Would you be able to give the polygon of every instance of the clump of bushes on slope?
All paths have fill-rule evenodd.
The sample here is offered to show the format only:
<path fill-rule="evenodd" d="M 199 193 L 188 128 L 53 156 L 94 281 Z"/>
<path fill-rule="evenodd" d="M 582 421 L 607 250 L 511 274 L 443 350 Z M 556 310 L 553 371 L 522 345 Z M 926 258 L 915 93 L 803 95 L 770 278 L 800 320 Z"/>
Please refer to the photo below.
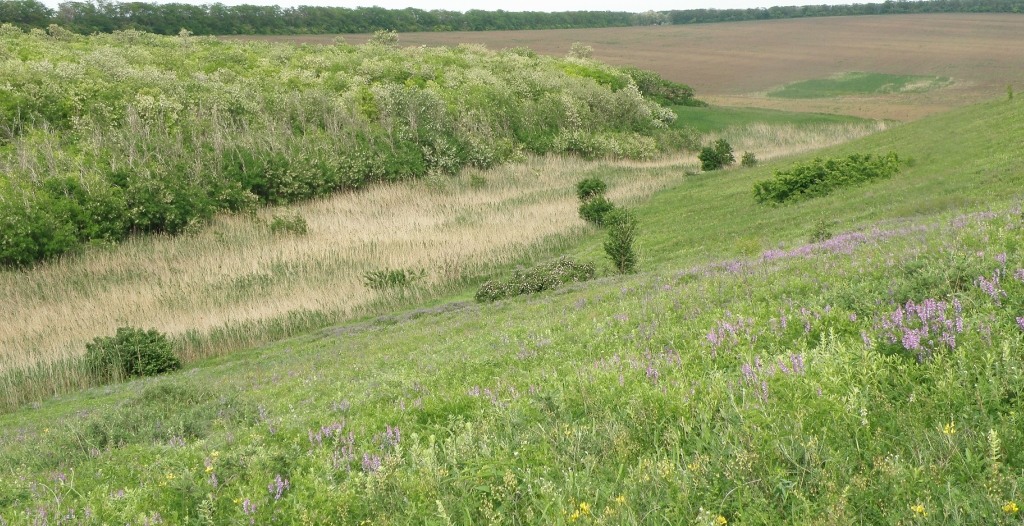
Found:
<path fill-rule="evenodd" d="M 577 185 L 577 195 L 581 202 L 579 209 L 579 214 L 581 218 L 590 223 L 600 226 L 604 225 L 604 217 L 610 212 L 615 209 L 615 205 L 604 196 L 607 186 L 605 182 L 598 178 L 588 178 L 580 181 Z"/>
<path fill-rule="evenodd" d="M 595 276 L 596 270 L 593 264 L 578 262 L 568 257 L 564 256 L 554 261 L 527 269 L 517 269 L 507 281 L 490 280 L 481 285 L 475 296 L 477 302 L 490 302 L 511 297 L 539 292 L 554 289 L 566 283 L 587 281 Z"/>
<path fill-rule="evenodd" d="M 155 375 L 179 369 L 182 365 L 172 351 L 172 342 L 163 334 L 153 329 L 147 331 L 130 327 L 120 327 L 114 336 L 96 338 L 86 346 L 85 360 L 89 370 L 100 380 L 114 380 Z"/>
<path fill-rule="evenodd" d="M 702 171 L 710 171 L 717 170 L 734 163 L 735 159 L 732 146 L 724 139 L 718 139 L 713 145 L 702 148 L 697 158 L 701 161 L 701 167 Z"/>
<path fill-rule="evenodd" d="M 287 203 L 382 181 L 397 181 L 434 173 L 454 173 L 465 166 L 488 167 L 528 154 L 564 153 L 593 157 L 646 157 L 675 142 L 668 127 L 675 113 L 644 97 L 632 77 L 613 67 L 588 59 L 544 57 L 516 50 L 494 52 L 475 45 L 452 48 L 404 48 L 388 45 L 303 47 L 271 43 L 233 42 L 194 36 L 163 37 L 132 31 L 86 37 L 56 32 L 23 32 L 8 24 L 0 27 L 0 174 L 0 266 L 20 266 L 59 256 L 92 241 L 116 242 L 136 233 L 179 233 L 211 218 L 214 213 Z"/>
<path fill-rule="evenodd" d="M 854 154 L 844 158 L 816 158 L 811 161 L 797 164 L 786 170 L 775 170 L 773 178 L 754 184 L 754 197 L 761 203 L 779 204 L 792 201 L 826 195 L 839 188 L 855 185 L 879 179 L 889 178 L 899 172 L 901 162 L 896 152 L 890 152 L 886 155 Z"/>
<path fill-rule="evenodd" d="M 626 67 L 622 70 L 634 81 L 637 87 L 643 95 L 665 105 L 699 106 L 708 106 L 705 102 L 696 99 L 694 91 L 690 86 L 665 79 L 655 72 L 634 67 Z"/>

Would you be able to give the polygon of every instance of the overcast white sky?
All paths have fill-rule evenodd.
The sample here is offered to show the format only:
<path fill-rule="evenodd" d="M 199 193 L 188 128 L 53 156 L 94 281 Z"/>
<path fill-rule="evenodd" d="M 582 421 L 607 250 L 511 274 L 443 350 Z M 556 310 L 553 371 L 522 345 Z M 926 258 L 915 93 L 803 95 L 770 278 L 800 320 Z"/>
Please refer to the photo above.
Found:
<path fill-rule="evenodd" d="M 728 0 L 723 1 L 701 0 L 544 0 L 379 0 L 357 1 L 322 0 L 219 0 L 226 5 L 246 4 L 291 6 L 304 5 L 317 5 L 347 7 L 376 6 L 392 9 L 411 7 L 428 10 L 441 9 L 456 11 L 464 11 L 472 9 L 518 11 L 617 11 L 642 12 L 650 10 L 661 11 L 676 9 L 770 7 L 776 5 L 806 5 L 830 3 L 835 4 L 850 3 L 845 1 L 827 0 L 802 1 Z M 178 2 L 197 4 L 217 3 L 212 0 L 172 0 Z M 54 7 L 63 0 L 43 0 L 49 7 Z M 161 3 L 165 3 L 169 0 L 157 0 Z"/>

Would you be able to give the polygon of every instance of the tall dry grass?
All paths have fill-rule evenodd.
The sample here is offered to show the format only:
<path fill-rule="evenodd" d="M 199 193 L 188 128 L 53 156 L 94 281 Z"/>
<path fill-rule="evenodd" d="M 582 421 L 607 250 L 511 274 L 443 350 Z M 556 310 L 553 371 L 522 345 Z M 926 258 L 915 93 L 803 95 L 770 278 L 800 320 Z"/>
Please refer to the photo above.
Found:
<path fill-rule="evenodd" d="M 136 238 L 116 247 L 88 249 L 85 253 L 24 271 L 0 271 L 0 407 L 10 409 L 29 402 L 92 384 L 78 363 L 86 342 L 127 325 L 157 329 L 178 338 L 181 357 L 188 361 L 297 334 L 355 317 L 384 311 L 449 292 L 504 265 L 559 251 L 590 229 L 578 216 L 573 186 L 581 178 L 596 171 L 610 183 L 609 198 L 620 203 L 636 202 L 681 179 L 686 169 L 695 169 L 695 158 L 678 156 L 651 161 L 596 162 L 564 157 L 535 158 L 487 171 L 467 170 L 457 177 L 430 177 L 410 183 L 386 184 L 299 205 L 263 210 L 254 216 L 220 215 L 208 228 L 189 236 Z M 751 126 L 726 132 L 738 151 L 751 150 L 765 160 L 847 140 L 878 129 L 867 126 L 825 126 L 805 129 Z M 426 274 L 414 289 L 401 293 L 374 290 L 363 283 L 366 272 L 387 269 L 423 270 Z M 309 231 L 306 235 L 272 233 L 267 226 L 274 215 L 296 214 L 306 219 Z"/>
<path fill-rule="evenodd" d="M 869 121 L 861 123 L 802 125 L 774 125 L 759 123 L 729 128 L 723 131 L 719 136 L 726 139 L 733 147 L 735 151 L 741 153 L 745 151 L 753 152 L 759 160 L 766 161 L 836 145 L 877 132 L 883 131 L 890 126 L 886 121 Z"/>
<path fill-rule="evenodd" d="M 425 275 L 405 300 L 436 294 L 498 266 L 520 260 L 545 244 L 567 242 L 589 229 L 577 216 L 573 186 L 582 173 L 600 168 L 598 163 L 555 157 L 534 159 L 485 172 L 467 171 L 458 177 L 431 177 L 411 183 L 381 185 L 299 205 L 261 211 L 255 216 L 220 216 L 205 230 L 190 236 L 137 238 L 117 247 L 98 249 L 29 270 L 0 272 L 0 364 L 0 373 L 46 366 L 51 377 L 84 352 L 85 343 L 125 325 L 152 328 L 180 337 L 186 361 L 219 352 L 222 348 L 264 341 L 263 330 L 277 337 L 292 331 L 279 327 L 289 319 L 300 327 L 333 322 L 374 311 L 374 306 L 393 306 L 404 301 L 400 294 L 368 288 L 363 277 L 369 271 L 390 269 L 423 270 Z M 610 177 L 612 199 L 629 201 L 652 194 L 683 172 L 679 169 L 629 170 L 629 177 Z M 308 234 L 272 233 L 267 226 L 273 215 L 301 215 L 308 223 Z M 220 335 L 220 342 L 210 342 L 210 335 Z"/>

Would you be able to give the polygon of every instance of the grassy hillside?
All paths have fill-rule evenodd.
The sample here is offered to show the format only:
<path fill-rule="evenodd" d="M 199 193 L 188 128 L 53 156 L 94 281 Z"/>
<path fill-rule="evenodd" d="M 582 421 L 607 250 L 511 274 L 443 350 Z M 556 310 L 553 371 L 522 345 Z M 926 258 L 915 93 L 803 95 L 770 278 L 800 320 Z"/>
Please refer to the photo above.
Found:
<path fill-rule="evenodd" d="M 484 306 L 462 303 L 345 326 L 201 363 L 180 374 L 95 389 L 0 418 L 0 460 L 6 467 L 0 517 L 15 525 L 61 516 L 87 523 L 321 523 L 800 524 L 1020 524 L 1024 473 L 1022 409 L 1024 356 L 1024 225 L 1019 204 L 1024 165 L 1018 150 L 1024 104 L 1004 100 L 917 122 L 819 153 L 830 156 L 893 150 L 913 160 L 900 176 L 775 209 L 754 204 L 751 185 L 794 161 L 690 177 L 640 206 L 643 275 L 605 278 L 561 291 Z M 819 217 L 836 235 L 811 245 L 805 241 Z M 576 250 L 596 257 L 602 235 L 594 231 Z"/>

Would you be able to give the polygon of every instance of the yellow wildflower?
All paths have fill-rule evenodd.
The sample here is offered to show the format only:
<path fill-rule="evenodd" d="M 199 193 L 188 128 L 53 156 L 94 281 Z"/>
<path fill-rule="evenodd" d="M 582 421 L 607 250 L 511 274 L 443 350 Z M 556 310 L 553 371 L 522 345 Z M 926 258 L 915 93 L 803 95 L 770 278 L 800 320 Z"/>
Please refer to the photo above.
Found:
<path fill-rule="evenodd" d="M 169 472 L 167 472 L 165 476 L 166 479 L 168 480 L 172 480 L 176 477 L 175 476 L 173 473 Z"/>
<path fill-rule="evenodd" d="M 570 522 L 576 522 L 580 517 L 580 512 L 581 511 L 577 510 L 571 514 L 569 518 Z"/>
<path fill-rule="evenodd" d="M 724 516 L 720 515 L 715 518 L 715 524 L 718 526 L 724 526 L 728 524 L 728 521 Z"/>
<path fill-rule="evenodd" d="M 914 513 L 923 517 L 927 516 L 927 512 L 924 506 L 921 503 L 914 505 L 910 508 Z"/>
<path fill-rule="evenodd" d="M 625 499 L 624 495 L 620 495 L 615 498 L 615 500 L 616 504 L 620 505 L 624 504 L 626 499 Z"/>
<path fill-rule="evenodd" d="M 579 511 L 584 515 L 589 515 L 591 510 L 589 503 L 585 502 L 581 502 L 579 505 Z"/>
<path fill-rule="evenodd" d="M 948 436 L 955 435 L 957 432 L 955 422 L 951 420 L 949 423 L 944 425 L 943 429 L 943 433 Z"/>
<path fill-rule="evenodd" d="M 208 473 L 212 472 L 214 468 L 213 467 L 212 465 L 207 465 L 205 469 L 206 473 Z"/>
<path fill-rule="evenodd" d="M 220 456 L 220 452 L 216 450 L 215 450 L 211 452 L 211 457 L 215 459 L 219 457 Z"/>
<path fill-rule="evenodd" d="M 1015 501 L 1009 501 L 1004 505 L 1002 507 L 1002 512 L 1009 514 L 1015 514 L 1019 512 L 1019 507 Z"/>

